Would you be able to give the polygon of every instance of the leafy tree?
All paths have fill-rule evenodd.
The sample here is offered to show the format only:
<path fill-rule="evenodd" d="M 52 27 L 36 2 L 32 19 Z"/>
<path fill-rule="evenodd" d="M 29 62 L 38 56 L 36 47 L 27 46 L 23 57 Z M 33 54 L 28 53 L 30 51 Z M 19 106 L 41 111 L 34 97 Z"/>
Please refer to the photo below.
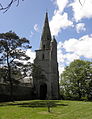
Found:
<path fill-rule="evenodd" d="M 7 79 L 7 68 L 5 67 L 0 67 L 0 82 L 5 82 Z"/>
<path fill-rule="evenodd" d="M 11 31 L 6 33 L 1 33 L 0 36 L 0 62 L 1 68 L 2 66 L 5 71 L 6 69 L 7 74 L 6 72 L 7 76 L 7 81 L 11 82 L 10 83 L 10 96 L 12 100 L 13 96 L 13 81 L 16 76 L 15 77 L 15 73 L 16 75 L 20 75 L 20 69 L 21 67 L 19 66 L 23 66 L 23 61 L 26 61 L 30 59 L 26 54 L 26 50 L 29 48 L 31 48 L 29 40 L 28 40 L 25 38 L 21 38 L 15 33 Z"/>
<path fill-rule="evenodd" d="M 60 85 L 61 83 L 61 95 L 62 95 L 67 98 L 78 99 L 80 99 L 92 97 L 91 95 L 92 91 L 92 62 L 80 60 L 76 60 L 74 61 L 70 64 L 70 65 L 66 67 L 64 72 L 61 75 L 61 80 Z"/>

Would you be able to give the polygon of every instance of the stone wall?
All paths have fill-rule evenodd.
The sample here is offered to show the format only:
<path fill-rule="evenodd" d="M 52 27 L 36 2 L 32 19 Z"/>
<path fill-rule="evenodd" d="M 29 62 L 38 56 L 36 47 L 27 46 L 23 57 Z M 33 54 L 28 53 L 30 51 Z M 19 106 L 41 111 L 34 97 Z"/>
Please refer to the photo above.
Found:
<path fill-rule="evenodd" d="M 32 87 L 23 86 L 19 85 L 14 85 L 13 88 L 13 94 L 14 100 L 20 100 L 33 99 L 33 91 Z M 9 84 L 0 83 L 0 101 L 9 101 L 10 97 L 10 88 Z"/>

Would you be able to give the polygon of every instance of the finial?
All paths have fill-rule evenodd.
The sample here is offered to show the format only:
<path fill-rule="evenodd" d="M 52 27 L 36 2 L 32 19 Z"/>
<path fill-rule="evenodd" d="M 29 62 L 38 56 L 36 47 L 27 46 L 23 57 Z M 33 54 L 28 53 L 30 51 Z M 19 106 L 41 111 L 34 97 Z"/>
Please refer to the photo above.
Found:
<path fill-rule="evenodd" d="M 48 13 L 46 9 L 45 19 L 45 23 L 48 23 Z"/>
<path fill-rule="evenodd" d="M 55 36 L 54 34 L 51 42 L 56 42 Z"/>
<path fill-rule="evenodd" d="M 48 9 L 46 7 L 46 17 L 48 17 Z"/>
<path fill-rule="evenodd" d="M 53 39 L 55 39 L 55 35 L 53 35 Z"/>

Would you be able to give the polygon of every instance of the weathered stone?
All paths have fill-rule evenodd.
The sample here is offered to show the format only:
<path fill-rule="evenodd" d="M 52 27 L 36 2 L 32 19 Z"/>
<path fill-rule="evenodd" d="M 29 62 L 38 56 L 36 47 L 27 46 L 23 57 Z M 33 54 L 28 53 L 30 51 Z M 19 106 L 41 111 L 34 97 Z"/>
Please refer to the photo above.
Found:
<path fill-rule="evenodd" d="M 55 39 L 55 37 L 51 38 L 51 34 L 49 26 L 48 15 L 48 13 L 46 13 L 45 22 L 43 28 L 43 29 L 40 45 L 40 49 L 38 50 L 36 50 L 36 57 L 34 61 L 34 63 L 36 66 L 40 66 L 44 75 L 45 75 L 46 79 L 41 79 L 39 80 L 34 78 L 33 80 L 33 84 L 35 88 L 35 92 L 37 97 L 41 99 L 58 99 L 59 97 L 59 74 L 58 70 L 57 55 L 57 43 Z"/>

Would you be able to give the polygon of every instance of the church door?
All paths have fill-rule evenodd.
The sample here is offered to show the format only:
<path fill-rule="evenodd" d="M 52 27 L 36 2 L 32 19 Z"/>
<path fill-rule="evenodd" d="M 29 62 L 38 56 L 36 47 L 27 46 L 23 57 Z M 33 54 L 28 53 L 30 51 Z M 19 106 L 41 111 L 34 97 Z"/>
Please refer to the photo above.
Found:
<path fill-rule="evenodd" d="M 46 99 L 47 91 L 47 86 L 44 82 L 44 84 L 40 85 L 40 99 L 45 100 Z"/>

